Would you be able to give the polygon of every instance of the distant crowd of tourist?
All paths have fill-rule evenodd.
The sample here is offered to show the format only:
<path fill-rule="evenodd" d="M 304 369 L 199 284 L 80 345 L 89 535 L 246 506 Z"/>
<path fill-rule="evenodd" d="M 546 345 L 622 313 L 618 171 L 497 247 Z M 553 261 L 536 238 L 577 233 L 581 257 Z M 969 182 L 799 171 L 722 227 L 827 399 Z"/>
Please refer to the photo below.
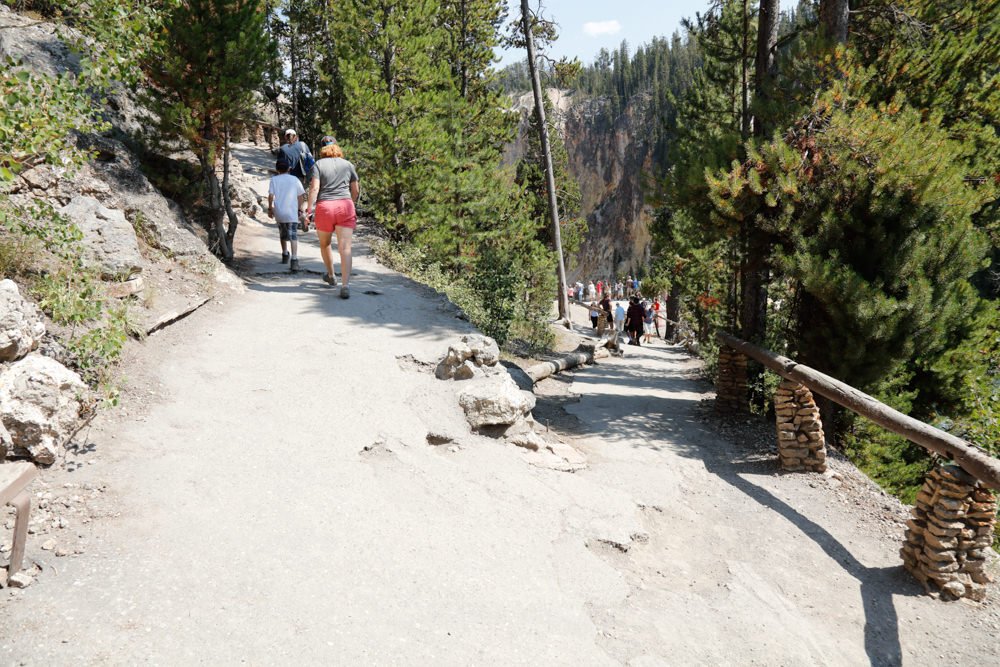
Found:
<path fill-rule="evenodd" d="M 656 338 L 662 338 L 660 326 L 661 321 L 665 321 L 665 313 L 659 297 L 655 297 L 651 300 L 643 298 L 641 292 L 641 282 L 637 277 L 628 276 L 615 281 L 599 279 L 595 282 L 591 280 L 585 285 L 580 280 L 567 288 L 569 298 L 587 304 L 592 325 L 599 335 L 603 336 L 614 327 L 614 331 L 628 333 L 629 345 L 640 345 L 644 342 L 649 344 L 655 331 Z M 627 306 L 622 302 L 628 300 Z"/>

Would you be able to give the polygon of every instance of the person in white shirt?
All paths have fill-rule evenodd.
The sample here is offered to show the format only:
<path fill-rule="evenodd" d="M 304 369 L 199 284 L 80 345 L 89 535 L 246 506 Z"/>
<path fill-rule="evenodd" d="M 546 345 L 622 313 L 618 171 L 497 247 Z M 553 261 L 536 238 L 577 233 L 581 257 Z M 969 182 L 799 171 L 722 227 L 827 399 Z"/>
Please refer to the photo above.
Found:
<path fill-rule="evenodd" d="M 626 312 L 621 302 L 617 302 L 614 312 L 615 329 L 620 332 L 624 330 L 624 323 Z"/>
<path fill-rule="evenodd" d="M 277 222 L 279 229 L 279 237 L 282 253 L 281 264 L 290 263 L 290 272 L 297 272 L 299 267 L 297 236 L 300 217 L 304 220 L 307 198 L 305 190 L 300 180 L 289 173 L 291 165 L 283 155 L 276 160 L 276 174 L 270 181 L 268 199 L 268 216 Z M 308 230 L 308 221 L 304 223 Z"/>

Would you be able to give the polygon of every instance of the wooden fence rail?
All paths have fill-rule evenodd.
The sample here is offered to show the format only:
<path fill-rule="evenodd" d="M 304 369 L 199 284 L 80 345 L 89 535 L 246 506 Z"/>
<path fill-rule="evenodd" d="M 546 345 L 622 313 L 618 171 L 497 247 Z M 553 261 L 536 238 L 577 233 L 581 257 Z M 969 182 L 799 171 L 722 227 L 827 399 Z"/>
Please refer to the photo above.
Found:
<path fill-rule="evenodd" d="M 874 398 L 828 375 L 723 332 L 717 332 L 717 341 L 759 362 L 782 377 L 801 384 L 813 391 L 897 434 L 935 453 L 951 458 L 967 472 L 980 480 L 982 484 L 995 490 L 1000 490 L 1000 460 L 981 449 L 955 436 L 910 417 L 880 402 Z"/>

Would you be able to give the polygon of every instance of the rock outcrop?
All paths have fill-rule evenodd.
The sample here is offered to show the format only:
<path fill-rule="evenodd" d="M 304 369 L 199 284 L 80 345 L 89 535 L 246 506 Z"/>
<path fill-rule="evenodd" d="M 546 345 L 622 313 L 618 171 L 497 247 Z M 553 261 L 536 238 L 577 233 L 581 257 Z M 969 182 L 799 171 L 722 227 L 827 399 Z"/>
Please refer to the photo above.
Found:
<path fill-rule="evenodd" d="M 32 303 L 22 298 L 16 284 L 7 278 L 0 282 L 0 361 L 13 361 L 22 357 L 37 348 L 46 330 L 40 312 Z"/>
<path fill-rule="evenodd" d="M 34 353 L 14 363 L 0 375 L 0 421 L 8 432 L 10 442 L 8 455 L 29 457 L 40 464 L 50 464 L 55 461 L 59 450 L 76 430 L 90 402 L 89 390 L 78 375 L 53 359 Z"/>
<path fill-rule="evenodd" d="M 121 210 L 107 208 L 92 197 L 76 196 L 58 212 L 65 217 L 83 233 L 83 258 L 84 264 L 99 270 L 105 280 L 126 280 L 141 272 L 144 262 L 139 250 L 138 241 L 134 229 Z"/>

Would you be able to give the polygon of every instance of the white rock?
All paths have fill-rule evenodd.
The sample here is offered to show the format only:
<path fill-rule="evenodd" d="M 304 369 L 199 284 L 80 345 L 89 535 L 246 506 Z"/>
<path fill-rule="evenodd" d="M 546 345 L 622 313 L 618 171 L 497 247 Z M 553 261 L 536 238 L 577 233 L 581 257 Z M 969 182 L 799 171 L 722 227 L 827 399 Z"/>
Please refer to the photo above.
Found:
<path fill-rule="evenodd" d="M 23 572 L 19 572 L 9 577 L 7 584 L 10 588 L 21 589 L 26 588 L 31 585 L 34 581 L 32 577 Z"/>
<path fill-rule="evenodd" d="M 500 356 L 500 351 L 498 345 L 495 340 L 487 336 L 479 334 L 468 334 L 462 336 L 461 341 L 472 351 L 472 356 L 476 364 L 480 366 L 494 366 L 499 362 Z"/>
<path fill-rule="evenodd" d="M 138 243 L 134 228 L 121 210 L 107 208 L 94 198 L 86 196 L 75 196 L 59 213 L 77 226 L 83 234 L 83 258 L 86 264 L 100 269 L 102 276 L 107 279 L 126 279 L 142 271 L 144 261 L 139 251 Z"/>
<path fill-rule="evenodd" d="M 522 433 L 517 433 L 507 437 L 508 442 L 514 445 L 534 451 L 545 448 L 547 444 L 544 438 L 539 434 L 532 431 L 527 431 Z"/>
<path fill-rule="evenodd" d="M 89 401 L 89 390 L 77 374 L 51 358 L 34 353 L 13 364 L 0 376 L 0 420 L 10 433 L 13 455 L 28 455 L 38 463 L 50 464 L 55 461 L 57 451 L 74 431 L 80 421 L 81 409 Z"/>
<path fill-rule="evenodd" d="M 484 426 L 513 424 L 527 415 L 535 406 L 535 396 L 529 392 L 521 391 L 510 377 L 506 374 L 476 380 L 459 394 L 459 403 L 465 412 L 467 420 L 473 428 L 480 428 Z"/>
<path fill-rule="evenodd" d="M 20 358 L 37 348 L 46 331 L 39 311 L 35 305 L 21 297 L 17 286 L 11 279 L 0 280 L 0 361 L 12 361 Z"/>

